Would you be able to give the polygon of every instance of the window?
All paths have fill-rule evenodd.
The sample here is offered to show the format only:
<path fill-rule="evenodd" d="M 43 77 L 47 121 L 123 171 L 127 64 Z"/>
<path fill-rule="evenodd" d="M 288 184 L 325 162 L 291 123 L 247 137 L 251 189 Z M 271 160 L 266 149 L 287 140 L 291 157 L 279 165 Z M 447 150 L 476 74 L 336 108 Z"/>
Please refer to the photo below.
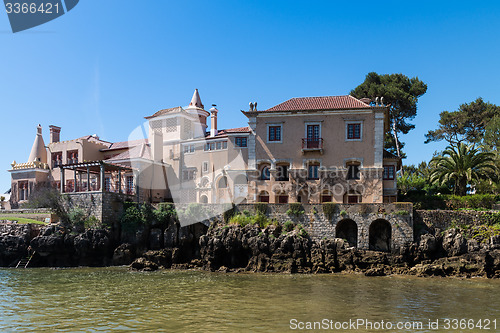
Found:
<path fill-rule="evenodd" d="M 316 180 L 319 179 L 319 172 L 318 174 L 319 168 L 319 164 L 313 163 L 314 164 L 309 164 L 308 169 L 308 179 L 312 180 Z"/>
<path fill-rule="evenodd" d="M 204 151 L 211 151 L 216 150 L 227 149 L 227 141 L 220 141 L 216 142 L 206 143 L 205 148 L 204 146 Z M 194 147 L 193 145 L 193 150 L 190 152 L 194 152 Z"/>
<path fill-rule="evenodd" d="M 52 153 L 52 166 L 53 168 L 61 166 L 63 164 L 62 161 L 62 152 L 54 152 L 56 153 Z"/>
<path fill-rule="evenodd" d="M 360 178 L 359 164 L 350 164 L 346 167 L 348 167 L 347 179 L 352 180 L 359 180 Z"/>
<path fill-rule="evenodd" d="M 110 192 L 111 190 L 111 179 L 108 177 L 106 177 L 105 180 L 105 190 L 106 192 Z"/>
<path fill-rule="evenodd" d="M 19 201 L 26 200 L 28 199 L 28 182 L 19 182 L 18 185 L 18 197 Z"/>
<path fill-rule="evenodd" d="M 235 140 L 235 145 L 238 147 L 247 147 L 247 138 L 245 137 L 236 137 Z"/>
<path fill-rule="evenodd" d="M 127 194 L 131 194 L 133 193 L 134 185 L 134 177 L 132 176 L 127 176 L 126 179 L 126 192 Z"/>
<path fill-rule="evenodd" d="M 194 180 L 195 176 L 195 170 L 184 170 L 183 173 L 183 180 L 189 181 L 187 180 Z"/>
<path fill-rule="evenodd" d="M 207 162 L 203 162 L 203 169 L 202 167 L 203 172 L 208 172 L 209 170 L 209 163 Z"/>
<path fill-rule="evenodd" d="M 361 123 L 350 123 L 348 124 L 347 125 L 347 139 L 352 140 L 360 140 L 361 138 Z"/>
<path fill-rule="evenodd" d="M 384 170 L 383 179 L 386 180 L 393 180 L 395 177 L 395 167 L 392 165 L 388 165 L 390 166 L 384 166 Z"/>
<path fill-rule="evenodd" d="M 276 177 L 278 181 L 288 181 L 289 179 L 288 171 L 289 169 L 289 165 L 278 165 L 277 168 L 277 172 Z"/>
<path fill-rule="evenodd" d="M 76 150 L 74 151 L 68 151 L 67 154 L 67 164 L 77 164 L 78 162 L 78 151 Z"/>
<path fill-rule="evenodd" d="M 278 198 L 278 203 L 283 204 L 287 204 L 288 202 L 288 197 L 289 199 L 288 195 L 279 195 Z"/>
<path fill-rule="evenodd" d="M 264 166 L 261 170 L 261 180 L 270 180 L 270 167 L 268 166 Z"/>
<path fill-rule="evenodd" d="M 187 153 L 194 153 L 195 151 L 195 146 L 193 145 L 185 145 L 184 147 L 184 151 L 185 155 Z"/>
<path fill-rule="evenodd" d="M 268 141 L 273 142 L 280 142 L 281 140 L 281 126 L 269 126 Z"/>

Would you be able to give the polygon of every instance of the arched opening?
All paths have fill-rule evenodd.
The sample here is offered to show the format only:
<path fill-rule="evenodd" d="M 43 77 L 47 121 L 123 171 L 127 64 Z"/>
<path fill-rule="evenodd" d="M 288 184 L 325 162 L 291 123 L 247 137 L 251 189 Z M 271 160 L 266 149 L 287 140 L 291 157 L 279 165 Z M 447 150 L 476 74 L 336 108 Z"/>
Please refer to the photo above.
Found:
<path fill-rule="evenodd" d="M 324 189 L 321 194 L 321 199 L 320 197 L 321 203 L 333 202 L 333 196 L 331 191 L 327 189 Z"/>
<path fill-rule="evenodd" d="M 388 221 L 381 219 L 373 221 L 369 228 L 369 250 L 389 252 L 391 248 L 391 241 L 392 231 L 390 223 Z"/>
<path fill-rule="evenodd" d="M 259 194 L 258 198 L 258 202 L 262 202 L 269 203 L 269 193 L 266 191 L 261 191 Z"/>
<path fill-rule="evenodd" d="M 201 195 L 200 198 L 200 203 L 208 203 L 208 197 L 205 195 Z"/>
<path fill-rule="evenodd" d="M 228 187 L 228 183 L 227 178 L 228 177 L 224 176 L 220 178 L 218 182 L 218 188 L 220 189 L 224 189 Z"/>
<path fill-rule="evenodd" d="M 361 165 L 359 162 L 355 161 L 351 161 L 346 163 L 347 173 L 347 179 L 350 180 L 359 180 L 360 178 L 360 169 Z"/>
<path fill-rule="evenodd" d="M 266 164 L 262 164 L 259 169 L 260 173 L 260 179 L 263 180 L 270 180 L 270 165 Z"/>
<path fill-rule="evenodd" d="M 306 189 L 302 189 L 298 192 L 297 201 L 297 202 L 301 203 L 308 204 L 310 200 L 309 195 L 309 191 Z"/>
<path fill-rule="evenodd" d="M 247 185 L 248 183 L 248 181 L 246 175 L 245 175 L 239 174 L 241 175 L 236 176 L 234 180 L 234 184 L 241 185 Z"/>
<path fill-rule="evenodd" d="M 276 180 L 279 181 L 288 181 L 289 179 L 289 164 L 287 163 L 281 163 L 277 165 L 276 170 Z"/>
<path fill-rule="evenodd" d="M 341 238 L 347 241 L 350 246 L 353 247 L 357 247 L 358 231 L 357 225 L 356 222 L 350 219 L 345 219 L 338 222 L 335 230 L 336 238 Z"/>
<path fill-rule="evenodd" d="M 287 193 L 283 191 L 279 191 L 281 192 L 277 192 L 275 196 L 275 201 L 276 203 L 285 204 L 289 202 L 289 197 Z"/>

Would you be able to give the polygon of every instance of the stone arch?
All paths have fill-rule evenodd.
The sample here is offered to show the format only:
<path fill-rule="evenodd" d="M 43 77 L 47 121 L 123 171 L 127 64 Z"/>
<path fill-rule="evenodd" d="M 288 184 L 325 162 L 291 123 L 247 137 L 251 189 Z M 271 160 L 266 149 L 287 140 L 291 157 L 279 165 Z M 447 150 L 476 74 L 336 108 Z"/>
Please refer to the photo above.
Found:
<path fill-rule="evenodd" d="M 200 198 L 200 203 L 208 203 L 208 199 L 207 195 L 201 195 Z"/>
<path fill-rule="evenodd" d="M 219 189 L 224 189 L 228 187 L 228 180 L 226 176 L 222 176 L 218 181 L 217 184 Z"/>
<path fill-rule="evenodd" d="M 392 228 L 390 224 L 387 220 L 379 219 L 374 221 L 370 224 L 369 231 L 369 250 L 389 252 L 391 249 L 392 232 Z"/>
<path fill-rule="evenodd" d="M 358 235 L 358 228 L 356 222 L 351 219 L 344 219 L 340 221 L 339 221 L 336 226 L 335 231 L 336 238 L 341 238 L 347 240 L 350 246 L 355 247 L 357 247 Z"/>
<path fill-rule="evenodd" d="M 210 187 L 210 182 L 209 178 L 205 176 L 205 177 L 202 178 L 200 182 L 200 187 L 202 188 L 206 188 Z"/>
<path fill-rule="evenodd" d="M 258 196 L 258 202 L 264 202 L 268 203 L 269 201 L 269 192 L 265 191 L 261 191 Z"/>

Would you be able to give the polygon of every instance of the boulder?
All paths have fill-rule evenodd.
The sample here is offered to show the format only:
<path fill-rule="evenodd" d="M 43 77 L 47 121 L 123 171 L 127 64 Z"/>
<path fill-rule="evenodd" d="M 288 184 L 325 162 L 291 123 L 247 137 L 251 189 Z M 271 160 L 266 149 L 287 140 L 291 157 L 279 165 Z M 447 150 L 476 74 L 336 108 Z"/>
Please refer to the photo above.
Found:
<path fill-rule="evenodd" d="M 133 261 L 129 268 L 131 268 L 135 270 L 144 271 L 155 271 L 159 268 L 157 264 L 148 260 L 144 257 L 140 257 Z"/>
<path fill-rule="evenodd" d="M 446 231 L 445 232 L 443 237 L 442 246 L 447 256 L 451 257 L 456 256 L 467 253 L 467 241 L 461 233 L 457 229 L 453 228 Z"/>
<path fill-rule="evenodd" d="M 133 261 L 135 257 L 135 251 L 134 247 L 130 244 L 128 243 L 124 243 L 119 246 L 114 250 L 112 260 L 112 264 L 117 266 L 124 265 L 130 265 Z"/>

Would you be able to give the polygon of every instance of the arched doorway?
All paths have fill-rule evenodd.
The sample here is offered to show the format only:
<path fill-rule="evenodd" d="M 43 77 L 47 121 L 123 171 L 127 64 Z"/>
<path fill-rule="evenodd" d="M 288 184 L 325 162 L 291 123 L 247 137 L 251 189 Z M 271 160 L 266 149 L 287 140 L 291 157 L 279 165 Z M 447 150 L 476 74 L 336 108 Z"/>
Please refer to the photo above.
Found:
<path fill-rule="evenodd" d="M 261 191 L 258 196 L 258 202 L 264 202 L 269 203 L 269 193 L 266 191 Z"/>
<path fill-rule="evenodd" d="M 205 195 L 201 195 L 200 198 L 200 203 L 208 203 L 208 197 Z"/>
<path fill-rule="evenodd" d="M 333 201 L 333 197 L 332 192 L 328 189 L 323 189 L 320 200 L 321 200 L 321 203 L 331 202 Z"/>
<path fill-rule="evenodd" d="M 218 182 L 218 188 L 220 189 L 224 189 L 228 187 L 228 183 L 227 178 L 228 177 L 224 176 L 220 178 Z"/>
<path fill-rule="evenodd" d="M 369 250 L 389 252 L 391 248 L 392 229 L 390 223 L 383 219 L 378 219 L 371 223 L 369 230 Z"/>
<path fill-rule="evenodd" d="M 348 242 L 350 246 L 355 247 L 357 247 L 358 231 L 357 225 L 356 222 L 350 219 L 345 219 L 338 222 L 336 228 L 336 238 L 340 238 L 344 239 Z"/>

